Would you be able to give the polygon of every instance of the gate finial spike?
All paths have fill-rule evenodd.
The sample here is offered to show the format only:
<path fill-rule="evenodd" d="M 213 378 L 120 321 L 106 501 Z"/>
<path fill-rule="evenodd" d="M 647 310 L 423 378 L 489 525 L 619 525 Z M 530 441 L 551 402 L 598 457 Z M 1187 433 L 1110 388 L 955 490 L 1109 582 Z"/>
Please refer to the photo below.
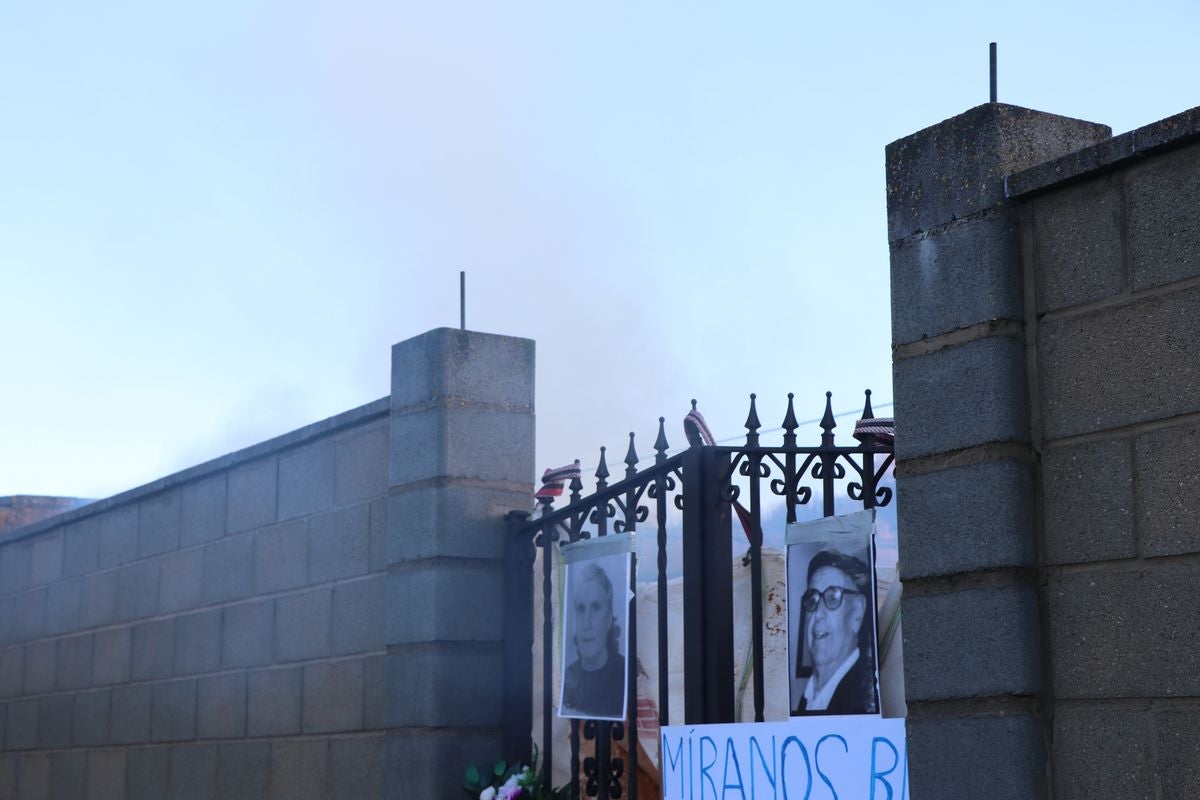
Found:
<path fill-rule="evenodd" d="M 865 389 L 865 404 L 862 416 L 863 419 L 870 419 L 875 418 L 871 404 L 871 395 L 872 393 L 870 389 Z"/>
<path fill-rule="evenodd" d="M 638 462 L 638 457 L 636 453 L 634 442 L 635 436 L 635 432 L 630 432 L 629 437 L 629 445 L 625 460 L 627 465 L 626 474 L 627 479 L 633 477 L 637 471 L 636 466 Z"/>
<path fill-rule="evenodd" d="M 757 431 L 761 426 L 756 409 L 756 393 L 750 393 L 750 407 L 745 426 L 747 430 L 747 446 L 752 447 L 758 446 L 758 436 Z"/>
<path fill-rule="evenodd" d="M 666 452 L 669 446 L 665 434 L 665 417 L 659 416 L 659 427 L 657 437 L 654 446 L 656 453 L 656 463 L 660 463 L 666 460 Z"/>
<path fill-rule="evenodd" d="M 798 422 L 795 416 L 794 409 L 794 394 L 789 391 L 787 410 L 782 425 L 784 432 L 784 445 L 787 447 L 795 447 L 796 443 L 796 431 L 798 427 Z"/>
<path fill-rule="evenodd" d="M 831 402 L 832 392 L 826 391 L 826 405 L 824 414 L 819 426 L 824 430 L 823 438 L 828 437 L 832 438 L 833 434 L 832 431 L 836 426 L 836 422 L 832 410 Z"/>
<path fill-rule="evenodd" d="M 597 479 L 597 489 L 604 489 L 607 485 L 606 479 L 610 476 L 606 463 L 606 447 L 600 446 L 600 460 L 595 475 Z"/>
<path fill-rule="evenodd" d="M 580 472 L 576 472 L 575 476 L 571 480 L 569 486 L 571 491 L 569 503 L 574 503 L 580 500 L 583 487 Z M 573 464 L 580 466 L 580 459 L 575 459 Z"/>

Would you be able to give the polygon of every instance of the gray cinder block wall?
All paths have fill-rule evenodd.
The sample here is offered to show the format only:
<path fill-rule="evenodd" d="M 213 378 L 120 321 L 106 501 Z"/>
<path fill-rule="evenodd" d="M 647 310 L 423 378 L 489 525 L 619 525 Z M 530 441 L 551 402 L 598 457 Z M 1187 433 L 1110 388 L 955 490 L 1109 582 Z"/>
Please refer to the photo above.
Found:
<path fill-rule="evenodd" d="M 468 761 L 492 763 L 502 756 L 505 513 L 530 509 L 534 468 L 534 343 L 530 340 L 438 329 L 394 346 L 390 422 L 388 561 L 387 697 L 388 741 L 387 759 L 388 797 L 452 797 L 461 794 L 462 775 Z"/>
<path fill-rule="evenodd" d="M 898 496 L 912 789 L 916 797 L 1184 797 L 1200 785 L 1198 624 L 1195 476 L 1199 470 L 1200 244 L 1200 114 L 1193 111 L 1112 139 L 1104 126 L 992 103 L 895 142 L 887 148 L 888 218 L 892 268 Z"/>
<path fill-rule="evenodd" d="M 532 342 L 457 331 L 436 331 L 397 346 L 393 381 L 398 394 L 142 487 L 9 533 L 0 544 L 0 798 L 281 798 L 374 798 L 400 795 L 388 786 L 389 775 L 424 776 L 435 763 L 422 759 L 435 752 L 455 784 L 466 761 L 500 757 L 499 726 L 485 697 L 495 630 L 486 627 L 502 605 L 480 593 L 502 576 L 492 552 L 502 541 L 504 511 L 527 507 L 532 477 Z M 453 616 L 451 595 L 469 602 L 474 614 Z M 519 424 L 488 426 L 498 413 L 522 418 Z M 440 658 L 457 659 L 457 686 Z M 437 376 L 458 378 L 450 392 Z M 482 701 L 455 704 L 459 695 Z"/>

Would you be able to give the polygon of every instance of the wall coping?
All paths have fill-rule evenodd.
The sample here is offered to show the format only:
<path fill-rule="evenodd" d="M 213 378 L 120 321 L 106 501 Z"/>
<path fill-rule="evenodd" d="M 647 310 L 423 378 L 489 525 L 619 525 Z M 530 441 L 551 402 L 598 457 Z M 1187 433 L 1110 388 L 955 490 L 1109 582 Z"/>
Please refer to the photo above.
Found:
<path fill-rule="evenodd" d="M 293 448 L 314 439 L 326 436 L 388 416 L 390 409 L 390 395 L 361 406 L 216 458 L 109 497 L 91 502 L 78 508 L 7 532 L 0 546 L 31 537 L 58 527 L 106 512 L 112 509 L 238 466 L 284 450 Z"/>
<path fill-rule="evenodd" d="M 1060 185 L 1118 167 L 1128 161 L 1189 144 L 1200 139 L 1200 106 L 1199 106 L 1059 158 L 1005 177 L 1005 193 L 1009 199 L 1024 198 L 1050 190 Z"/>

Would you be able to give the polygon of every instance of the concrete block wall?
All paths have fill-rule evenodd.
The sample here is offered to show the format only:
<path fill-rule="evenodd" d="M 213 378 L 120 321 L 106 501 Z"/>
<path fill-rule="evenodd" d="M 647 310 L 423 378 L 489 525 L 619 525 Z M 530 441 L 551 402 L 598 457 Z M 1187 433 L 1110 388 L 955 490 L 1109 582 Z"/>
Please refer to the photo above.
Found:
<path fill-rule="evenodd" d="M 987 105 L 891 144 L 887 151 L 900 535 L 912 788 L 917 797 L 1185 797 L 1200 784 L 1197 623 L 1200 539 L 1193 524 L 1200 443 L 1200 344 L 1200 111 L 1194 110 L 1112 139 L 1106 127 L 1002 105 Z"/>
<path fill-rule="evenodd" d="M 384 400 L 17 532 L 0 546 L 0 747 L 0 798 L 340 797 L 344 778 L 366 783 L 364 798 L 381 793 L 385 734 L 382 714 L 386 553 L 387 400 Z M 297 792 L 287 782 L 298 752 L 307 753 L 307 768 L 316 778 Z"/>
<path fill-rule="evenodd" d="M 915 798 L 987 797 L 1022 800 L 1044 796 L 1045 736 L 1040 703 L 1043 681 L 1029 405 L 1026 366 L 1024 287 L 1019 262 L 1021 209 L 1005 195 L 1005 176 L 1107 138 L 1107 127 L 1005 105 L 990 103 L 893 143 L 887 147 L 888 232 L 891 253 L 898 510 L 902 577 L 906 692 L 909 709 L 910 782 Z"/>
<path fill-rule="evenodd" d="M 499 651 L 504 513 L 529 506 L 533 473 L 533 344 L 528 341 L 443 329 L 396 346 L 393 396 L 100 502 L 11 532 L 0 543 L 0 798 L 154 798 L 321 798 L 374 798 L 412 793 L 416 776 L 424 797 L 450 796 L 468 762 L 500 759 Z"/>
<path fill-rule="evenodd" d="M 1014 199 L 1022 204 L 1021 248 L 1025 273 L 1032 277 L 1030 336 L 1037 346 L 1030 360 L 1035 442 L 1040 452 L 1041 537 L 1048 622 L 1048 660 L 1053 716 L 1051 728 L 1054 797 L 1072 799 L 1099 796 L 1170 798 L 1193 796 L 1200 783 L 1200 616 L 1200 533 L 1195 485 L 1200 469 L 1200 170 L 1200 113 L 1194 110 L 1112 139 L 1099 149 L 1011 177 Z"/>
<path fill-rule="evenodd" d="M 505 513 L 530 508 L 534 467 L 534 347 L 531 341 L 440 328 L 393 347 L 388 504 L 388 551 L 387 708 L 388 739 L 386 796 L 453 797 L 461 794 L 461 777 L 468 761 L 491 763 L 502 758 Z"/>

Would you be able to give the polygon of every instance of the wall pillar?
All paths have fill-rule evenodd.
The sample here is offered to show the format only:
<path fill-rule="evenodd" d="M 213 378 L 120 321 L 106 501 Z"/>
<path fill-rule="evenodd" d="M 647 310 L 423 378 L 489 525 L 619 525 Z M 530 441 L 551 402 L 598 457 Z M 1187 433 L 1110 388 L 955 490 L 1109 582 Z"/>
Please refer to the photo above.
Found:
<path fill-rule="evenodd" d="M 388 501 L 387 766 L 385 792 L 386 797 L 450 797 L 460 795 L 462 775 L 469 761 L 489 765 L 502 757 L 505 513 L 530 508 L 534 470 L 534 343 L 530 340 L 441 328 L 393 346 Z"/>
<path fill-rule="evenodd" d="M 923 798 L 987 797 L 1018 800 L 1046 796 L 1042 645 L 1025 333 L 1017 209 L 1005 199 L 1005 176 L 1106 139 L 1111 131 L 1104 126 L 1001 104 L 987 104 L 890 144 L 886 152 L 889 241 L 890 245 L 899 530 L 902 559 L 905 676 L 909 713 L 910 780 L 913 796 Z"/>

